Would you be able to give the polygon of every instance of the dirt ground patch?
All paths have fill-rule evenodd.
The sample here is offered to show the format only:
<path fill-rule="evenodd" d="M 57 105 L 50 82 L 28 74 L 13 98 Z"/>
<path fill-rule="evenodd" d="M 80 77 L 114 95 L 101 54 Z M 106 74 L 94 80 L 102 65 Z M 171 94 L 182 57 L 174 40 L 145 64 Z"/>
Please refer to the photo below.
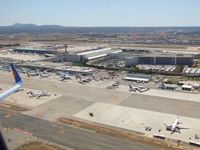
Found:
<path fill-rule="evenodd" d="M 101 134 L 108 135 L 125 139 L 132 141 L 138 142 L 139 143 L 143 143 L 151 145 L 155 145 L 165 150 L 197 150 L 193 147 L 189 147 L 187 144 L 172 142 L 170 144 L 168 140 L 163 140 L 157 139 L 150 137 L 143 135 L 145 134 L 140 133 L 116 129 L 99 125 L 96 124 L 91 122 L 85 122 L 69 118 L 59 118 L 58 121 L 60 121 L 62 123 L 73 126 L 83 128 L 85 129 L 94 131 Z"/>
<path fill-rule="evenodd" d="M 188 46 L 186 45 L 187 46 L 177 45 L 165 45 L 153 44 L 155 45 L 149 44 L 141 44 L 143 45 L 139 44 L 113 44 L 113 46 L 119 46 L 123 47 L 122 46 L 127 47 L 131 47 L 135 48 L 133 47 L 138 48 L 160 48 L 175 49 L 181 49 L 179 50 L 187 49 L 189 45 Z"/>
<path fill-rule="evenodd" d="M 6 103 L 2 103 L 1 102 L 0 107 L 11 110 L 16 111 L 28 111 L 29 109 L 22 107 L 11 104 Z"/>
<path fill-rule="evenodd" d="M 27 143 L 21 146 L 14 150 L 66 150 L 68 149 L 64 149 L 54 145 L 41 142 L 29 142 L 31 143 Z"/>

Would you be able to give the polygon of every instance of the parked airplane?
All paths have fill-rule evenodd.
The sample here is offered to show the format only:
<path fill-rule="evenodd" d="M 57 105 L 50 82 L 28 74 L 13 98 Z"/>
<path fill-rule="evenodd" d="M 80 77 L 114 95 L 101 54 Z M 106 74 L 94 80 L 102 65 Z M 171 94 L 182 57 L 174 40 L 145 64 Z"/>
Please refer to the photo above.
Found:
<path fill-rule="evenodd" d="M 165 122 L 164 124 L 166 128 L 166 130 L 171 131 L 171 135 L 172 134 L 175 132 L 179 132 L 180 134 L 180 129 L 190 129 L 188 128 L 180 127 L 179 125 L 183 123 L 181 122 L 180 122 L 178 117 L 177 117 L 174 122 L 173 124 L 169 125 L 168 126 Z"/>
<path fill-rule="evenodd" d="M 41 74 L 40 72 L 40 77 L 43 78 L 47 78 L 51 75 L 50 74 L 46 72 L 42 72 Z"/>
<path fill-rule="evenodd" d="M 139 86 L 138 89 L 139 92 L 141 93 L 149 90 L 150 89 L 143 86 Z"/>
<path fill-rule="evenodd" d="M 136 87 L 132 87 L 130 84 L 129 86 L 129 90 L 130 92 L 135 91 L 133 92 L 139 91 L 141 93 L 146 91 L 150 89 L 142 86 Z"/>
<path fill-rule="evenodd" d="M 12 64 L 11 63 L 11 68 L 14 76 L 15 82 L 16 84 L 11 88 L 4 92 L 0 94 L 0 101 L 4 99 L 10 95 L 14 93 L 19 90 L 22 86 L 23 85 L 23 81 L 19 75 L 14 65 Z"/>
<path fill-rule="evenodd" d="M 85 78 L 80 81 L 87 83 L 91 81 L 93 79 L 87 78 Z"/>
<path fill-rule="evenodd" d="M 37 76 L 38 76 L 38 73 L 34 72 L 27 72 L 27 76 L 29 77 L 34 76 L 32 77 Z"/>
<path fill-rule="evenodd" d="M 24 74 L 28 72 L 28 69 L 26 68 L 20 67 L 22 68 L 19 68 L 18 72 L 23 73 L 24 73 Z"/>
<path fill-rule="evenodd" d="M 67 72 L 64 73 L 64 74 L 60 76 L 60 81 L 68 80 L 72 78 L 72 76 Z"/>
<path fill-rule="evenodd" d="M 137 87 L 132 87 L 130 84 L 129 87 L 129 91 L 132 92 L 132 91 L 136 92 L 137 91 Z"/>
<path fill-rule="evenodd" d="M 79 83 L 81 84 L 85 84 L 90 82 L 92 79 L 88 78 L 84 78 L 83 80 L 81 77 Z"/>
<path fill-rule="evenodd" d="M 36 97 L 38 100 L 40 97 L 51 96 L 51 94 L 47 92 L 44 91 L 40 92 L 34 92 L 30 91 L 27 93 L 31 95 L 28 97 L 32 98 L 30 97 Z"/>

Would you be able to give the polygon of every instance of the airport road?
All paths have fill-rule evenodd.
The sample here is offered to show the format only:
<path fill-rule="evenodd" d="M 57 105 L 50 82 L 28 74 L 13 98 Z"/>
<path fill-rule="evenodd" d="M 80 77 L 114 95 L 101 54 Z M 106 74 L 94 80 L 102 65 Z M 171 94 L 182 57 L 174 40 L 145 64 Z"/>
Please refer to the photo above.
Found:
<path fill-rule="evenodd" d="M 183 116 L 200 119 L 200 104 L 199 102 L 195 102 L 182 100 L 173 99 L 160 97 L 152 96 L 138 94 L 134 94 L 130 96 L 122 101 L 119 105 L 124 106 L 126 106 L 134 108 L 146 110 L 153 111 L 170 114 L 178 115 Z"/>
<path fill-rule="evenodd" d="M 5 110 L 1 108 L 0 111 L 0 117 L 1 123 L 3 127 L 12 128 L 17 128 L 22 129 L 29 132 L 32 132 L 34 136 L 54 142 L 64 146 L 70 147 L 70 148 L 78 150 L 123 150 L 121 149 L 128 150 L 152 150 L 161 149 L 159 148 L 151 145 L 143 144 L 119 138 L 104 135 L 92 132 L 78 128 L 74 128 L 69 126 L 63 125 L 32 117 L 16 113 L 14 113 L 8 110 Z M 4 115 L 9 113 L 12 114 L 10 117 L 4 117 Z"/>

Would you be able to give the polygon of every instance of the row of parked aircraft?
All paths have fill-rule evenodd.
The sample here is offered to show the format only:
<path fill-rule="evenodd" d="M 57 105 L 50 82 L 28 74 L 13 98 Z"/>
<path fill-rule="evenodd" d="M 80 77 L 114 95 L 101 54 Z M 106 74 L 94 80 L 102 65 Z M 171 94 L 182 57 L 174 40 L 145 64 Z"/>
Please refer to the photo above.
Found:
<path fill-rule="evenodd" d="M 42 73 L 38 72 L 27 72 L 27 76 L 30 77 L 38 76 L 43 77 L 49 78 L 48 77 L 51 75 L 47 72 L 40 72 Z"/>
<path fill-rule="evenodd" d="M 26 72 L 28 77 L 32 77 L 39 76 L 42 78 L 47 78 L 51 76 L 51 74 L 50 73 L 46 71 L 42 72 L 32 71 L 28 71 L 30 72 Z M 61 81 L 72 79 L 73 76 L 67 72 L 60 72 L 56 75 L 58 75 L 58 79 Z"/>
<path fill-rule="evenodd" d="M 89 83 L 92 79 L 93 78 L 88 78 L 83 76 L 79 74 L 71 74 L 67 72 L 60 72 L 62 71 L 56 73 L 57 77 L 58 80 L 60 81 L 64 81 L 72 79 L 74 76 L 79 82 L 80 83 Z M 41 72 L 37 70 L 36 71 L 32 70 L 33 71 L 28 71 L 23 69 L 23 71 L 22 72 L 27 74 L 28 77 L 31 77 L 40 76 L 40 78 L 47 78 L 51 76 L 52 74 L 47 71 L 46 71 Z"/>

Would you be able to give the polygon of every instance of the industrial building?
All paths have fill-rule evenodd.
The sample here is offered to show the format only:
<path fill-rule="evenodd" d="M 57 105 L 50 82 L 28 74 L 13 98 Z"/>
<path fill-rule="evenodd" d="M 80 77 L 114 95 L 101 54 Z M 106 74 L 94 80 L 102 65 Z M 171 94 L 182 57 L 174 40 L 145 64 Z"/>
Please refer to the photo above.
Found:
<path fill-rule="evenodd" d="M 80 52 L 75 54 L 71 54 L 67 53 L 59 54 L 55 57 L 55 61 L 60 62 L 66 61 L 73 62 L 84 61 L 88 61 L 104 57 L 108 55 L 109 54 L 119 53 L 123 51 L 120 49 L 103 48 L 99 48 L 97 49 L 93 49 L 82 52 Z"/>
<path fill-rule="evenodd" d="M 74 54 L 62 53 L 64 54 L 57 54 L 54 59 L 55 62 L 78 62 L 84 60 L 84 58 L 82 56 Z"/>
<path fill-rule="evenodd" d="M 152 76 L 151 75 L 139 74 L 129 74 L 131 73 L 127 74 L 127 76 L 122 79 L 132 81 L 141 82 L 150 82 L 148 81 L 152 80 Z"/>
<path fill-rule="evenodd" d="M 29 53 L 44 54 L 55 54 L 57 51 L 53 49 L 41 49 L 27 48 L 15 48 L 11 50 L 14 52 L 25 53 Z"/>
<path fill-rule="evenodd" d="M 120 49 L 103 48 L 99 48 L 101 49 L 96 49 L 88 51 L 77 53 L 77 55 L 85 57 L 83 58 L 88 61 L 91 60 L 107 56 L 108 54 L 112 53 L 116 54 L 114 53 L 119 53 L 123 51 Z"/>
<path fill-rule="evenodd" d="M 130 66 L 139 64 L 143 64 L 160 65 L 192 65 L 194 62 L 194 57 L 191 55 L 185 55 L 165 54 L 156 55 L 150 54 L 152 55 L 140 56 L 136 56 L 130 57 L 126 59 L 125 60 L 125 66 L 129 67 Z"/>

